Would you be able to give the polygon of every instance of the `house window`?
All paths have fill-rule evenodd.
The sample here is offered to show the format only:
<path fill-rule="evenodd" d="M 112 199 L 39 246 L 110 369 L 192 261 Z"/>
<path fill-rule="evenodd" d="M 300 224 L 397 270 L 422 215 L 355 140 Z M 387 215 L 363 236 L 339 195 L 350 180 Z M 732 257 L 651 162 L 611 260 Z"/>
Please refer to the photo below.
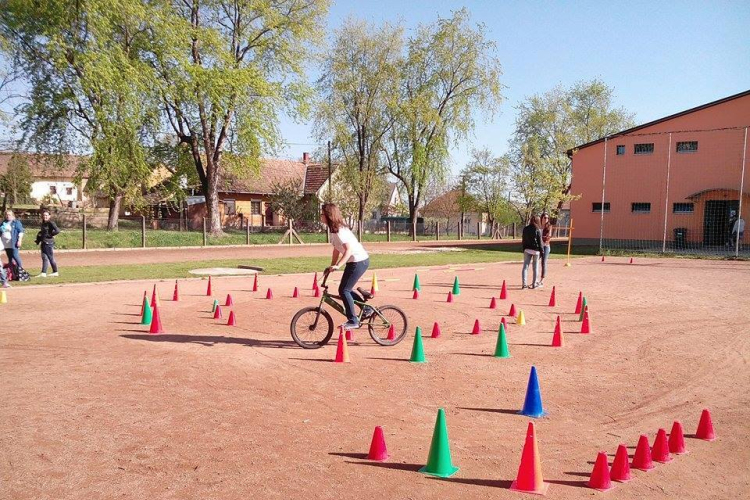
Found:
<path fill-rule="evenodd" d="M 260 215 L 261 213 L 261 201 L 251 201 L 251 215 Z"/>
<path fill-rule="evenodd" d="M 677 142 L 676 149 L 676 153 L 690 153 L 698 151 L 698 141 L 685 141 L 683 142 Z"/>
<path fill-rule="evenodd" d="M 651 203 L 647 203 L 639 202 L 637 203 L 632 203 L 631 206 L 631 212 L 634 213 L 650 213 L 651 209 Z"/>
<path fill-rule="evenodd" d="M 50 193 L 50 194 L 55 195 L 57 194 L 57 187 L 53 185 L 51 185 L 50 187 L 49 185 Z"/>
<path fill-rule="evenodd" d="M 231 200 L 228 199 L 224 200 L 225 208 L 225 215 L 236 215 L 236 205 L 235 200 Z"/>
<path fill-rule="evenodd" d="M 594 202 L 596 203 L 592 203 L 592 212 L 598 213 L 602 212 L 602 203 L 598 203 Z M 604 211 L 606 213 L 610 212 L 610 202 L 606 202 L 604 204 L 603 203 L 604 207 L 603 213 Z"/>
<path fill-rule="evenodd" d="M 626 146 L 624 145 L 617 145 L 616 148 L 616 154 L 619 155 L 625 155 L 626 150 Z"/>
<path fill-rule="evenodd" d="M 673 213 L 678 214 L 692 214 L 694 211 L 694 203 L 673 203 Z"/>
<path fill-rule="evenodd" d="M 634 144 L 634 154 L 639 155 L 652 154 L 654 151 L 654 143 L 645 143 L 641 144 Z"/>
<path fill-rule="evenodd" d="M 71 187 L 67 187 L 66 190 L 66 195 L 70 196 L 73 195 L 73 188 Z"/>

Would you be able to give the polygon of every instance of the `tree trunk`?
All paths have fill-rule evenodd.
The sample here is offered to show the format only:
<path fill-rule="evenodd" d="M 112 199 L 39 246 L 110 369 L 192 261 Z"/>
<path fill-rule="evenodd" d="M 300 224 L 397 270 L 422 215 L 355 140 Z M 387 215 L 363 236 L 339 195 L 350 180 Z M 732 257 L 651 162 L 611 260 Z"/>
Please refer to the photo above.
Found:
<path fill-rule="evenodd" d="M 118 231 L 118 220 L 121 202 L 123 197 L 123 193 L 118 193 L 112 198 L 110 200 L 107 229 L 109 231 Z"/>
<path fill-rule="evenodd" d="M 415 227 L 415 223 L 417 218 L 417 211 L 416 207 L 411 199 L 409 199 L 409 228 L 410 236 L 414 236 Z"/>

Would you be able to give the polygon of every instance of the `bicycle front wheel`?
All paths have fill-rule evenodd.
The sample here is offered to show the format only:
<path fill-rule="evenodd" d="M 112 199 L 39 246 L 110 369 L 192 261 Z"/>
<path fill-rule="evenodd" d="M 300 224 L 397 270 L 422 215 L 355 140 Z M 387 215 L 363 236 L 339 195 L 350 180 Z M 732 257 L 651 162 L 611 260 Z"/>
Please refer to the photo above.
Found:
<path fill-rule="evenodd" d="M 369 318 L 368 327 L 369 333 L 373 340 L 377 343 L 384 346 L 391 346 L 399 343 L 405 337 L 408 325 L 408 322 L 405 313 L 398 307 L 391 305 L 386 305 L 376 308 L 379 313 L 375 313 Z"/>
<path fill-rule="evenodd" d="M 327 344 L 333 333 L 334 328 L 332 319 L 329 313 L 325 310 L 319 307 L 310 306 L 302 309 L 296 313 L 291 322 L 290 327 L 291 336 L 298 345 L 306 349 L 312 349 L 319 348 Z"/>

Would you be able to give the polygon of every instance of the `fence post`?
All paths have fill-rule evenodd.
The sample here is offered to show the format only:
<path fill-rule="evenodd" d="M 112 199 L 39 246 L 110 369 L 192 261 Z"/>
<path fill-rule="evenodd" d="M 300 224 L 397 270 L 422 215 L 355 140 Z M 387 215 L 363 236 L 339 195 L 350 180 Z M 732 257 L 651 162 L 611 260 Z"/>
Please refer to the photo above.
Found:
<path fill-rule="evenodd" d="M 206 217 L 203 217 L 202 220 L 203 225 L 202 230 L 202 245 L 206 247 L 207 241 L 207 234 Z"/>
<path fill-rule="evenodd" d="M 435 232 L 436 236 L 436 240 L 439 241 L 440 239 L 440 233 L 439 235 L 440 226 L 439 221 L 436 221 Z"/>
<path fill-rule="evenodd" d="M 82 227 L 82 248 L 85 249 L 87 248 L 87 217 L 85 213 L 83 214 Z"/>
<path fill-rule="evenodd" d="M 516 239 L 516 222 L 513 222 L 512 227 L 512 239 Z"/>
<path fill-rule="evenodd" d="M 386 222 L 386 228 L 387 238 L 387 242 L 391 243 L 391 221 L 389 220 L 387 221 Z"/>
<path fill-rule="evenodd" d="M 263 214 L 261 214 L 261 227 L 260 232 L 264 232 L 265 224 L 265 215 Z"/>
<path fill-rule="evenodd" d="M 142 239 L 141 237 L 142 243 L 142 248 L 146 248 L 146 221 L 145 216 L 141 215 L 141 223 Z"/>
<path fill-rule="evenodd" d="M 458 226 L 458 238 L 459 242 L 462 238 L 463 232 L 463 220 L 460 220 Z"/>
<path fill-rule="evenodd" d="M 293 228 L 292 230 L 293 224 L 293 223 L 291 219 L 288 222 L 289 231 L 288 229 L 289 236 L 289 245 L 293 245 L 292 234 Z"/>
<path fill-rule="evenodd" d="M 415 219 L 412 224 L 412 241 L 417 241 L 417 236 L 416 232 L 417 224 L 416 219 Z"/>
<path fill-rule="evenodd" d="M 250 245 L 250 218 L 249 216 L 246 220 L 246 244 L 249 245 Z"/>

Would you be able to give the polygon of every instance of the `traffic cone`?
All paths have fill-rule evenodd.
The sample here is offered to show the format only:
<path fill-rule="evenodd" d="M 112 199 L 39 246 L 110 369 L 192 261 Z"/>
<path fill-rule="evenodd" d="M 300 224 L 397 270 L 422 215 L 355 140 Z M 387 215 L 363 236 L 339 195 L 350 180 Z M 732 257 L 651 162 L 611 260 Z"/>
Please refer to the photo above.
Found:
<path fill-rule="evenodd" d="M 298 298 L 299 296 L 299 292 L 297 287 L 294 287 L 293 294 L 292 293 L 292 298 Z"/>
<path fill-rule="evenodd" d="M 236 320 L 234 311 L 230 311 L 230 314 L 228 319 L 227 326 L 236 326 Z"/>
<path fill-rule="evenodd" d="M 341 328 L 340 329 L 336 354 L 334 362 L 339 363 L 348 363 L 350 362 L 347 342 L 344 334 Z"/>
<path fill-rule="evenodd" d="M 228 294 L 225 302 L 225 306 L 233 306 L 233 300 L 231 296 L 231 294 Z"/>
<path fill-rule="evenodd" d="M 574 314 L 580 314 L 582 309 L 582 301 L 583 295 L 582 297 L 582 292 L 579 292 L 579 296 L 578 297 L 576 306 Z"/>
<path fill-rule="evenodd" d="M 715 434 L 710 413 L 708 409 L 703 409 L 695 436 L 698 439 L 709 441 L 715 440 Z"/>
<path fill-rule="evenodd" d="M 510 356 L 506 336 L 506 330 L 502 322 L 499 327 L 497 341 L 495 350 L 494 357 L 499 358 L 510 358 Z"/>
<path fill-rule="evenodd" d="M 531 368 L 524 405 L 520 413 L 521 414 L 528 417 L 537 418 L 544 416 L 546 413 L 543 408 L 539 383 L 535 366 L 532 366 Z"/>
<path fill-rule="evenodd" d="M 628 482 L 631 478 L 630 468 L 627 448 L 624 444 L 620 444 L 615 455 L 610 472 L 610 479 L 620 482 Z"/>
<path fill-rule="evenodd" d="M 417 291 L 421 291 L 420 281 L 419 278 L 418 274 L 415 273 L 415 275 L 413 285 L 413 290 Z"/>
<path fill-rule="evenodd" d="M 429 453 L 427 463 L 419 472 L 440 477 L 449 477 L 457 472 L 459 468 L 454 466 L 452 462 L 449 444 L 448 434 L 444 409 L 440 408 L 438 411 Z"/>
<path fill-rule="evenodd" d="M 268 288 L 266 296 L 266 299 L 270 300 L 273 299 L 273 293 L 271 289 L 272 288 Z"/>
<path fill-rule="evenodd" d="M 142 314 L 141 325 L 150 325 L 152 322 L 152 309 L 149 303 L 147 296 L 144 296 L 143 310 Z"/>
<path fill-rule="evenodd" d="M 431 338 L 439 338 L 441 334 L 440 325 L 436 322 L 434 322 L 431 334 Z"/>
<path fill-rule="evenodd" d="M 387 450 L 383 430 L 381 426 L 376 426 L 372 438 L 370 448 L 367 459 L 377 461 L 386 461 L 389 457 Z"/>
<path fill-rule="evenodd" d="M 491 301 L 489 307 L 491 309 L 496 309 L 497 307 L 497 305 L 495 297 L 493 296 L 491 299 Z"/>
<path fill-rule="evenodd" d="M 140 314 L 142 317 L 145 309 L 145 305 L 147 302 L 147 291 L 144 291 L 141 310 Z M 1 296 L 1 292 L 0 294 Z"/>
<path fill-rule="evenodd" d="M 651 452 L 647 436 L 641 435 L 639 439 L 631 465 L 631 467 L 639 470 L 646 471 L 653 469 L 654 467 L 652 459 Z"/>
<path fill-rule="evenodd" d="M 252 291 L 254 292 L 258 291 L 258 275 L 257 272 L 254 276 L 254 279 Z"/>
<path fill-rule="evenodd" d="M 669 452 L 679 455 L 688 453 L 686 449 L 684 438 L 684 434 L 682 424 L 678 421 L 674 421 L 669 437 Z"/>
<path fill-rule="evenodd" d="M 503 282 L 499 298 L 502 300 L 506 300 L 507 298 L 507 293 L 506 282 L 504 279 Z"/>
<path fill-rule="evenodd" d="M 606 491 L 614 488 L 611 482 L 610 471 L 608 466 L 607 453 L 602 451 L 598 453 L 597 458 L 588 482 L 586 483 L 588 487 L 601 491 Z"/>
<path fill-rule="evenodd" d="M 506 333 L 509 329 L 508 325 L 504 316 L 501 319 L 501 323 L 504 327 L 506 331 Z"/>
<path fill-rule="evenodd" d="M 153 318 L 151 322 L 149 333 L 152 334 L 160 334 L 164 332 L 160 318 L 159 309 L 158 303 L 153 309 Z"/>
<path fill-rule="evenodd" d="M 156 302 L 158 297 L 157 288 L 157 287 L 155 283 L 153 288 L 151 302 L 152 308 Z"/>
<path fill-rule="evenodd" d="M 604 255 L 602 255 L 601 260 L 601 262 L 605 262 L 605 258 Z"/>
<path fill-rule="evenodd" d="M 212 306 L 212 311 L 210 312 L 214 313 L 219 304 L 217 299 L 215 299 Z"/>
<path fill-rule="evenodd" d="M 376 294 L 375 293 L 379 291 L 377 276 L 374 272 L 373 274 L 371 286 L 371 292 L 374 296 Z"/>
<path fill-rule="evenodd" d="M 418 289 L 414 289 L 413 292 L 413 297 L 411 297 L 415 300 L 419 298 L 419 291 Z"/>
<path fill-rule="evenodd" d="M 548 306 L 551 307 L 555 307 L 556 305 L 556 288 L 557 287 L 553 286 Z"/>
<path fill-rule="evenodd" d="M 669 450 L 668 440 L 664 429 L 660 428 L 658 431 L 651 451 L 652 455 L 652 460 L 661 463 L 666 463 L 672 460 Z"/>
<path fill-rule="evenodd" d="M 208 281 L 206 296 L 212 296 L 212 283 L 211 276 L 209 276 Z"/>
<path fill-rule="evenodd" d="M 535 427 L 533 422 L 529 422 L 520 464 L 516 478 L 511 484 L 510 489 L 515 491 L 545 495 L 549 485 L 543 481 L 541 466 L 537 443 L 535 433 Z"/>
<path fill-rule="evenodd" d="M 475 323 L 474 323 L 472 331 L 472 335 L 477 335 L 481 333 L 481 328 L 480 323 L 478 319 L 475 319 Z"/>
<path fill-rule="evenodd" d="M 393 324 L 391 324 L 389 328 L 387 336 L 387 340 L 391 341 L 395 340 L 395 328 Z"/>
<path fill-rule="evenodd" d="M 591 333 L 590 322 L 590 318 L 588 310 L 588 306 L 584 310 L 584 316 L 581 328 L 581 332 L 579 332 L 583 334 L 587 334 Z"/>
<path fill-rule="evenodd" d="M 563 339 L 560 320 L 560 316 L 557 316 L 553 337 L 551 345 L 553 347 L 563 347 Z"/>
<path fill-rule="evenodd" d="M 348 342 L 353 340 L 353 335 L 351 330 L 345 330 L 345 338 L 347 341 Z"/>
<path fill-rule="evenodd" d="M 410 362 L 417 363 L 427 363 L 425 356 L 421 334 L 421 328 L 418 326 L 416 329 L 410 360 Z"/>
<path fill-rule="evenodd" d="M 511 304 L 511 306 L 509 312 L 507 316 L 511 317 L 515 317 L 516 315 L 516 309 L 514 304 Z"/>
<path fill-rule="evenodd" d="M 179 294 L 178 281 L 175 281 L 175 286 L 173 294 L 173 301 L 179 301 Z"/>
<path fill-rule="evenodd" d="M 319 298 L 321 295 L 320 288 L 318 287 L 316 287 L 314 292 L 314 296 L 315 298 Z"/>
<path fill-rule="evenodd" d="M 214 311 L 213 319 L 221 319 L 222 317 L 221 306 L 219 305 L 217 305 Z"/>
<path fill-rule="evenodd" d="M 631 256 L 629 263 L 629 264 L 633 264 L 633 259 Z"/>
<path fill-rule="evenodd" d="M 516 324 L 520 325 L 524 325 L 526 324 L 525 320 L 525 316 L 522 310 L 519 310 L 518 315 L 516 320 Z"/>
<path fill-rule="evenodd" d="M 582 309 L 581 309 L 578 321 L 583 321 L 584 316 L 584 312 L 586 311 L 588 303 L 586 298 L 584 295 L 582 303 Z"/>
<path fill-rule="evenodd" d="M 4 304 L 8 302 L 7 298 L 7 294 L 5 290 L 0 290 L 0 304 Z"/>
<path fill-rule="evenodd" d="M 313 290 L 318 287 L 317 281 L 318 279 L 317 272 L 315 272 L 314 277 L 312 288 Z"/>
<path fill-rule="evenodd" d="M 452 303 L 453 301 L 453 295 L 451 291 L 449 291 L 446 302 L 448 303 Z"/>
<path fill-rule="evenodd" d="M 457 276 L 454 278 L 454 282 L 452 291 L 453 295 L 460 295 L 460 289 L 458 277 Z"/>

